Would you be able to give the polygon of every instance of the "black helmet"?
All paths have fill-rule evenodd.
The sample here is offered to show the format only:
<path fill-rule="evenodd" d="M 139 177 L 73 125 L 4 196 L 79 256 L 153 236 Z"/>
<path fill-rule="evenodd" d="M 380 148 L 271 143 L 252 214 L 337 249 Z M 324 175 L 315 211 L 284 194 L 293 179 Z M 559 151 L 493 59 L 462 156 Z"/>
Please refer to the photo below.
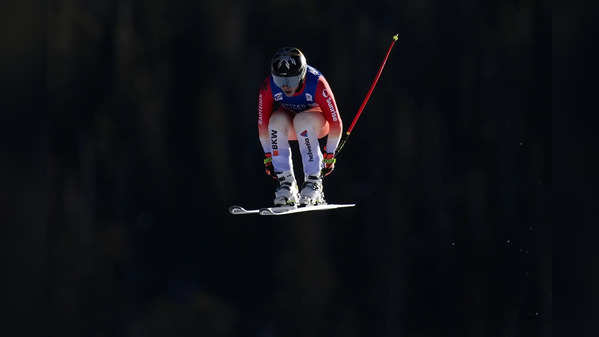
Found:
<path fill-rule="evenodd" d="M 272 58 L 271 67 L 271 71 L 275 84 L 280 87 L 286 85 L 292 88 L 297 88 L 299 85 L 301 80 L 303 80 L 306 74 L 307 68 L 306 58 L 298 48 L 286 47 L 278 50 Z"/>

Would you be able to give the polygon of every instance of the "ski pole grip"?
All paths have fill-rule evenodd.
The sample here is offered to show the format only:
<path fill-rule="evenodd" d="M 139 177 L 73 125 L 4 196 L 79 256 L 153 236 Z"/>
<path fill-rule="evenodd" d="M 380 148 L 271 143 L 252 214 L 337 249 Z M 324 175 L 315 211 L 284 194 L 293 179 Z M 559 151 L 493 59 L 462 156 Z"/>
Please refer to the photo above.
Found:
<path fill-rule="evenodd" d="M 342 150 L 346 142 L 349 135 L 349 133 L 346 133 L 342 138 L 338 146 L 336 151 L 335 152 L 334 157 L 337 157 Z"/>

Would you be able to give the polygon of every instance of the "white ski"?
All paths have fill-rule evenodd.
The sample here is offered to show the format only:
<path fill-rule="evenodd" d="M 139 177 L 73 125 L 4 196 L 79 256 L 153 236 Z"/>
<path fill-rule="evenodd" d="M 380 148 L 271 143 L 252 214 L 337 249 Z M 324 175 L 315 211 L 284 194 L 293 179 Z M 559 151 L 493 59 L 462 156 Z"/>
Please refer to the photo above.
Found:
<path fill-rule="evenodd" d="M 234 215 L 253 214 L 258 214 L 259 212 L 259 210 L 258 209 L 254 210 L 247 210 L 244 208 L 240 206 L 235 205 L 229 207 L 229 212 Z"/>
<path fill-rule="evenodd" d="M 259 215 L 283 215 L 297 213 L 324 210 L 351 207 L 355 206 L 355 204 L 322 204 L 324 205 L 305 206 L 301 207 L 289 206 L 277 207 L 263 208 L 259 210 Z"/>
<path fill-rule="evenodd" d="M 299 207 L 295 206 L 283 206 L 260 208 L 262 209 L 246 210 L 245 208 L 236 205 L 229 207 L 229 212 L 234 215 L 245 215 L 249 214 L 270 215 L 281 215 L 313 211 L 333 209 L 340 208 L 350 207 L 354 207 L 356 204 L 322 204 L 324 205 L 308 206 Z"/>

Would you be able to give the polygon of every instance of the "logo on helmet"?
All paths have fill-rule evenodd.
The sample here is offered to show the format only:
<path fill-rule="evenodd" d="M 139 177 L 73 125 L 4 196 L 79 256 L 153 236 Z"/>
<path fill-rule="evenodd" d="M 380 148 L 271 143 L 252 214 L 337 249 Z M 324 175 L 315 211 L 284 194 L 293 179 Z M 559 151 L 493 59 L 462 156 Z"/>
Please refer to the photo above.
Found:
<path fill-rule="evenodd" d="M 306 100 L 307 101 L 312 102 L 313 100 L 313 98 L 311 94 L 307 93 L 305 94 Z"/>
<path fill-rule="evenodd" d="M 282 56 L 280 56 L 278 63 L 278 68 L 282 68 L 283 62 L 288 71 L 289 70 L 291 69 L 290 63 L 294 65 L 296 65 L 296 63 L 295 59 L 290 56 L 286 55 Z"/>
<path fill-rule="evenodd" d="M 277 92 L 274 96 L 274 100 L 277 101 L 281 101 L 283 98 L 282 94 L 280 91 L 278 94 Z"/>

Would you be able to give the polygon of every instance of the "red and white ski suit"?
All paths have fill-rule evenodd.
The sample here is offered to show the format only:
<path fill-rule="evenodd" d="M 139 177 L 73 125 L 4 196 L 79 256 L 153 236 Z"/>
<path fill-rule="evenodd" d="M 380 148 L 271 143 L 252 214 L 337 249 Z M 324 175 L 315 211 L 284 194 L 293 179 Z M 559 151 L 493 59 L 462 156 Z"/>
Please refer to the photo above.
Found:
<path fill-rule="evenodd" d="M 260 141 L 265 153 L 271 153 L 273 166 L 276 172 L 292 170 L 293 166 L 288 140 L 298 140 L 305 176 L 319 174 L 322 167 L 323 156 L 317 140 L 328 135 L 325 148 L 327 153 L 334 153 L 339 143 L 342 132 L 342 120 L 330 86 L 322 74 L 313 67 L 309 66 L 306 76 L 301 85 L 294 95 L 288 97 L 274 83 L 272 76 L 268 76 L 264 81 L 259 91 L 258 102 L 258 128 Z"/>

